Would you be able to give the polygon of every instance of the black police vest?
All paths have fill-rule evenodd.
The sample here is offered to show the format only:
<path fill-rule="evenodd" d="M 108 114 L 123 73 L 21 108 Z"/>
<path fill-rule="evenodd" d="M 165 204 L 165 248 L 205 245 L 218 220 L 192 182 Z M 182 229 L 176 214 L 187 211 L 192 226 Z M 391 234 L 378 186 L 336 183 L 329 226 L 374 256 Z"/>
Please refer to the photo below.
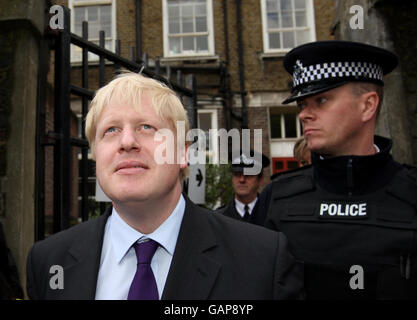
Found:
<path fill-rule="evenodd" d="M 313 179 L 313 169 L 309 168 L 282 176 L 273 183 L 269 222 L 269 227 L 283 232 L 288 238 L 291 250 L 297 259 L 305 262 L 305 287 L 307 299 L 417 299 L 417 248 L 416 244 L 417 218 L 417 196 L 416 169 L 402 168 L 388 185 L 365 195 L 350 196 L 334 194 L 321 188 Z"/>

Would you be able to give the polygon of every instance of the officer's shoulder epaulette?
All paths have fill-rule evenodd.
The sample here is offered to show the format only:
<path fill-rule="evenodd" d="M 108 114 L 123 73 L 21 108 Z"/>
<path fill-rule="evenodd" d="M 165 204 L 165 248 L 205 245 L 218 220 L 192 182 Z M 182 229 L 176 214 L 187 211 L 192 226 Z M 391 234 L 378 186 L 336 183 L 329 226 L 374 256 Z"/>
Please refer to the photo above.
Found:
<path fill-rule="evenodd" d="M 274 199 L 292 196 L 298 194 L 314 190 L 315 186 L 312 175 L 312 165 L 307 165 L 309 166 L 305 166 L 280 173 L 273 181 L 273 187 L 272 196 Z"/>

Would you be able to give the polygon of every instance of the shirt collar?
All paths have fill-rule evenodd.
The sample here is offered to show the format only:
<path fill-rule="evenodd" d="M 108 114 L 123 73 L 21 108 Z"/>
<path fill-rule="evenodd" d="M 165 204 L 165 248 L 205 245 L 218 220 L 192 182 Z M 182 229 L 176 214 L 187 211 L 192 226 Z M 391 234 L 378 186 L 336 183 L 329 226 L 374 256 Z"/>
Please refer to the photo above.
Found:
<path fill-rule="evenodd" d="M 143 234 L 130 226 L 121 218 L 114 207 L 113 207 L 109 229 L 111 241 L 118 264 L 122 260 L 132 245 L 137 241 L 146 238 L 151 239 L 157 242 L 172 256 L 174 252 L 182 220 L 185 210 L 185 201 L 181 193 L 181 195 L 175 208 L 167 219 L 155 230 L 150 234 Z"/>
<path fill-rule="evenodd" d="M 241 202 L 235 198 L 234 201 L 235 199 L 236 208 L 238 211 L 239 212 L 244 214 L 245 211 L 244 210 L 245 204 Z M 258 197 L 256 197 L 251 203 L 247 204 L 249 208 L 249 214 L 251 214 L 254 207 L 257 201 Z"/>
<path fill-rule="evenodd" d="M 377 154 L 378 153 L 380 152 L 380 148 L 375 144 L 373 144 L 373 145 Z M 324 157 L 320 155 L 320 160 L 323 160 L 324 158 Z"/>

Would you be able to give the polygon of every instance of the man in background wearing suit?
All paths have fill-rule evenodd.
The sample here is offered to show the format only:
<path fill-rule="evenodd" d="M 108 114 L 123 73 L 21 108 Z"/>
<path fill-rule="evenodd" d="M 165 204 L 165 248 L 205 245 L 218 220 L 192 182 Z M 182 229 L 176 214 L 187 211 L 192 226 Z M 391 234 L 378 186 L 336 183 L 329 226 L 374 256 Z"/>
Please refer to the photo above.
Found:
<path fill-rule="evenodd" d="M 66 230 L 35 244 L 28 255 L 27 266 L 27 294 L 32 299 L 252 299 L 280 299 L 301 298 L 302 270 L 288 251 L 286 237 L 279 233 L 214 214 L 193 204 L 182 192 L 181 181 L 186 175 L 188 145 L 173 141 L 176 163 L 162 162 L 156 156 L 164 147 L 164 141 L 156 138 L 159 130 L 167 129 L 176 136 L 177 123 L 182 120 L 188 130 L 187 116 L 180 101 L 172 90 L 156 81 L 134 73 L 127 73 L 119 76 L 96 93 L 86 120 L 86 133 L 96 165 L 97 179 L 104 192 L 112 201 L 112 206 L 104 215 Z M 50 266 L 61 266 L 64 273 L 64 282 L 61 288 L 51 287 Z"/>
<path fill-rule="evenodd" d="M 263 226 L 266 215 L 267 207 L 264 206 L 264 201 L 259 201 L 259 189 L 263 181 L 263 169 L 269 166 L 270 160 L 264 155 L 256 154 L 259 156 L 255 156 L 254 151 L 250 150 L 249 155 L 242 151 L 239 156 L 232 159 L 231 164 L 232 180 L 234 195 L 228 204 L 217 209 L 216 212 L 235 219 Z M 245 168 L 256 167 L 262 168 L 258 174 L 254 175 L 245 174 Z M 263 163 L 256 164 L 257 159 L 261 160 Z"/>

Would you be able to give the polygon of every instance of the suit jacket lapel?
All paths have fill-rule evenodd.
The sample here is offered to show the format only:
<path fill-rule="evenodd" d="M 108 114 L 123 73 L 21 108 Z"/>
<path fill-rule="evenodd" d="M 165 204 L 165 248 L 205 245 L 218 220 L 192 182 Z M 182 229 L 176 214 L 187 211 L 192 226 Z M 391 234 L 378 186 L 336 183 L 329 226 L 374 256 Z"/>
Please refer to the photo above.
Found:
<path fill-rule="evenodd" d="M 238 212 L 236 208 L 236 204 L 233 196 L 232 200 L 231 200 L 226 208 L 224 215 L 228 216 L 232 218 L 237 219 L 241 221 L 243 221 L 243 219 L 241 215 Z"/>
<path fill-rule="evenodd" d="M 186 207 L 175 250 L 174 254 L 162 297 L 162 299 L 199 299 L 203 300 L 208 298 L 222 264 L 209 256 L 209 252 L 217 247 L 217 243 L 215 235 L 209 222 L 207 214 L 202 209 L 195 205 L 184 195 L 186 199 Z"/>
<path fill-rule="evenodd" d="M 84 233 L 80 234 L 80 237 L 74 241 L 68 252 L 68 263 L 64 269 L 64 282 L 66 286 L 64 293 L 66 299 L 87 299 L 94 300 L 101 255 L 102 245 L 104 235 L 104 231 L 107 220 L 112 211 L 112 206 L 106 210 L 106 213 L 92 221 L 90 227 L 84 229 Z"/>

